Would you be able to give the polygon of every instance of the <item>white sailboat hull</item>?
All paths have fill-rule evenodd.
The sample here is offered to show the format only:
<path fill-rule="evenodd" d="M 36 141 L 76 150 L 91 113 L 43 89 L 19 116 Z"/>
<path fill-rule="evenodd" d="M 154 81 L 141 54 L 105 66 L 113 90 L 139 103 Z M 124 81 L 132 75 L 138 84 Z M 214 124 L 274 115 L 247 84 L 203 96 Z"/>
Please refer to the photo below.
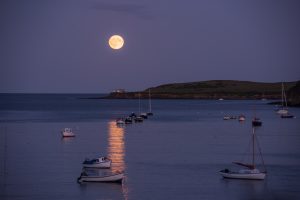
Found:
<path fill-rule="evenodd" d="M 124 177 L 124 174 L 122 173 L 118 173 L 120 174 L 116 174 L 105 176 L 80 176 L 78 179 L 79 182 L 121 182 Z"/>
<path fill-rule="evenodd" d="M 276 112 L 279 114 L 288 114 L 288 110 L 282 109 L 281 109 Z"/>
<path fill-rule="evenodd" d="M 225 178 L 238 179 L 242 179 L 259 180 L 264 180 L 266 175 L 266 173 L 245 173 L 231 172 L 225 173 L 227 172 L 218 172 Z"/>

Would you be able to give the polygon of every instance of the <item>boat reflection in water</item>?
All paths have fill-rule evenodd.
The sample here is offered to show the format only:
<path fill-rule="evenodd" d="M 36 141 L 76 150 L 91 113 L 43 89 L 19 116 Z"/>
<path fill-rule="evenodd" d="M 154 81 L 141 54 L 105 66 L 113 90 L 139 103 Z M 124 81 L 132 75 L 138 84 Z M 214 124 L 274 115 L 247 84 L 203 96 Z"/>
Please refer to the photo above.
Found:
<path fill-rule="evenodd" d="M 120 126 L 116 125 L 115 121 L 110 121 L 108 124 L 108 148 L 107 150 L 108 156 L 112 161 L 111 166 L 111 170 L 112 172 L 125 171 L 126 166 L 125 165 L 125 135 L 124 137 L 125 131 L 125 126 Z M 122 190 L 124 198 L 124 199 L 128 199 L 128 190 L 126 182 L 126 175 L 125 175 L 122 186 Z"/>

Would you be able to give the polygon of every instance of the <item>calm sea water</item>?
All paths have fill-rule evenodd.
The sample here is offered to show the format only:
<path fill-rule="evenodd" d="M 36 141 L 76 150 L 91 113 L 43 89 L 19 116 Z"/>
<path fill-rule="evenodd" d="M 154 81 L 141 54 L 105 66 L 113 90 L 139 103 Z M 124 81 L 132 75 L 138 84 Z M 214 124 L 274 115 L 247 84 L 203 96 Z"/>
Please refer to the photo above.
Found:
<path fill-rule="evenodd" d="M 50 95 L 0 94 L 0 100 L 0 199 L 18 200 L 28 199 L 32 200 L 39 199 L 93 199 L 97 200 L 120 199 L 228 199 L 232 200 L 273 199 L 300 199 L 300 108 L 290 108 L 290 111 L 298 117 L 294 119 L 282 119 L 276 114 L 272 105 L 266 105 L 267 101 L 163 100 L 152 100 L 154 116 L 142 123 L 116 127 L 114 119 L 139 111 L 138 100 L 123 100 L 81 99 L 87 97 L 94 97 L 98 95 Z M 268 173 L 265 181 L 230 180 L 224 179 L 218 174 L 219 170 L 231 167 L 231 161 L 244 160 L 248 153 L 249 142 L 251 137 L 251 119 L 255 114 L 263 120 L 263 126 L 256 131 Z M 87 157 L 94 157 L 100 155 L 107 155 L 113 160 L 112 171 L 124 169 L 126 176 L 123 184 L 101 183 L 90 183 L 78 184 L 76 180 L 82 169 L 81 163 Z M 240 123 L 236 120 L 223 121 L 224 114 L 234 115 L 245 114 L 247 119 L 244 123 Z M 62 139 L 60 132 L 64 127 L 71 127 L 76 134 L 75 138 Z M 147 112 L 148 106 L 148 100 L 141 100 L 142 110 Z M 101 173 L 104 171 L 96 171 L 93 173 Z"/>

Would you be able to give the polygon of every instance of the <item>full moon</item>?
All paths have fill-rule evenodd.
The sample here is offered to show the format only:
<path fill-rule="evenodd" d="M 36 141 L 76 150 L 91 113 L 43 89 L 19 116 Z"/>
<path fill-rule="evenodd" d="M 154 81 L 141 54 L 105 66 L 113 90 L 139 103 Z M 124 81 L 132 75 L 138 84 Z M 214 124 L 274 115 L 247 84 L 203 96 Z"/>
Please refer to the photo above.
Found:
<path fill-rule="evenodd" d="M 121 36 L 117 35 L 112 35 L 114 36 L 111 36 L 108 42 L 110 47 L 113 49 L 118 49 L 122 48 L 124 44 L 124 40 Z"/>

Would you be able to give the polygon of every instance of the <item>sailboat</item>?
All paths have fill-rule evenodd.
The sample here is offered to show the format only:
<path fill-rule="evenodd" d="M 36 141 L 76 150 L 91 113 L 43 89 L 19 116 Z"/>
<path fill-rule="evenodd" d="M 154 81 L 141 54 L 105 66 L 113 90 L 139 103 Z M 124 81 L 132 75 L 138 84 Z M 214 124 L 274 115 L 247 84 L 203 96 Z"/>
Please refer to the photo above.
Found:
<path fill-rule="evenodd" d="M 278 109 L 277 113 L 282 115 L 287 114 L 288 114 L 287 105 L 286 94 L 285 96 L 284 86 L 282 82 L 282 86 L 281 101 L 282 103 L 281 108 Z"/>
<path fill-rule="evenodd" d="M 148 116 L 152 116 L 153 115 L 152 110 L 151 100 L 151 96 L 150 89 L 149 90 L 149 112 L 147 114 Z"/>
<path fill-rule="evenodd" d="M 235 164 L 244 167 L 238 171 L 232 171 L 228 169 L 221 170 L 219 173 L 225 178 L 238 179 L 244 179 L 257 180 L 261 180 L 265 179 L 266 175 L 266 171 L 265 169 L 262 173 L 259 169 L 256 168 L 255 161 L 255 143 L 256 137 L 255 133 L 255 129 L 253 126 L 252 131 L 252 162 L 250 165 L 249 163 L 233 162 Z M 258 148 L 262 160 L 263 166 L 264 164 L 264 163 L 260 149 L 261 148 Z M 257 144 L 258 146 L 258 141 Z"/>

